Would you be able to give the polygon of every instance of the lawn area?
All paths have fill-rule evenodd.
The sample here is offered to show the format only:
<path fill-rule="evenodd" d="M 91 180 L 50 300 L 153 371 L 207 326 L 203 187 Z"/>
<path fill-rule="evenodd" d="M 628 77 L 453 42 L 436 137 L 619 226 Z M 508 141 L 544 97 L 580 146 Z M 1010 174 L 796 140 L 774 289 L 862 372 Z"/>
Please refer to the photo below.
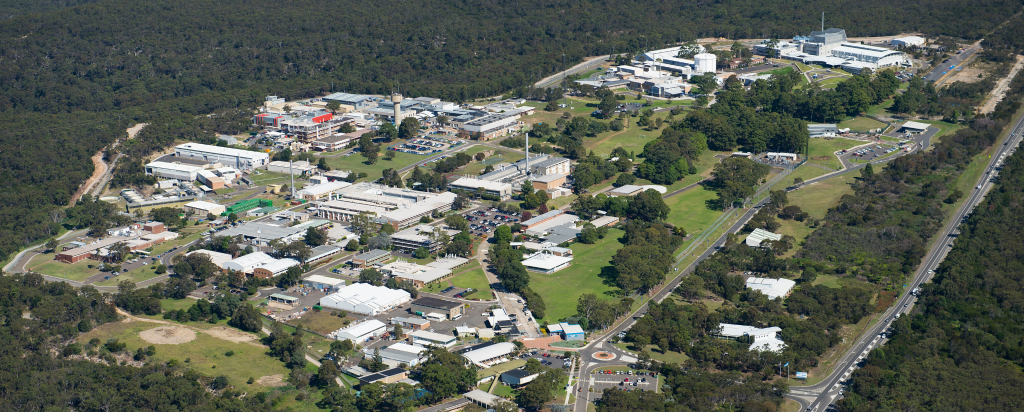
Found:
<path fill-rule="evenodd" d="M 761 74 L 773 74 L 771 75 L 778 74 L 785 74 L 791 72 L 795 70 L 792 66 L 784 66 L 786 67 L 781 67 L 758 73 Z"/>
<path fill-rule="evenodd" d="M 454 287 L 466 289 L 471 288 L 475 290 L 481 290 L 486 292 L 487 299 L 490 299 L 490 282 L 487 281 L 487 275 L 483 273 L 483 268 L 478 263 L 471 270 L 463 272 L 449 279 Z M 440 286 L 444 286 L 444 282 L 441 282 Z M 476 296 L 480 298 L 485 298 L 482 296 Z M 462 271 L 460 266 L 460 271 Z"/>
<path fill-rule="evenodd" d="M 871 106 L 867 109 L 865 113 L 872 116 L 883 116 L 888 114 L 887 109 L 891 107 L 894 103 L 894 99 L 888 99 L 876 105 Z"/>
<path fill-rule="evenodd" d="M 226 195 L 228 194 L 236 191 L 236 189 L 231 187 L 226 187 L 219 189 L 213 191 L 218 195 Z"/>
<path fill-rule="evenodd" d="M 211 336 L 205 333 L 199 332 L 193 341 L 180 344 L 156 344 L 156 353 L 153 357 L 161 361 L 178 360 L 181 364 L 208 376 L 225 375 L 235 387 L 242 390 L 258 385 L 245 383 L 250 376 L 257 379 L 263 376 L 278 374 L 288 375 L 289 371 L 280 360 L 265 355 L 266 347 L 247 343 L 236 343 Z M 134 321 L 130 322 L 115 322 L 102 325 L 89 332 L 79 335 L 77 341 L 83 344 L 94 338 L 98 338 L 102 342 L 115 338 L 126 344 L 129 350 L 152 345 L 139 337 L 139 332 L 163 326 L 155 323 Z M 229 357 L 224 354 L 229 351 L 233 351 L 234 355 Z"/>
<path fill-rule="evenodd" d="M 509 398 L 514 398 L 517 392 L 509 386 L 498 382 L 496 383 L 492 383 L 495 387 L 492 395 Z"/>
<path fill-rule="evenodd" d="M 799 244 L 815 230 L 804 224 L 804 222 L 799 222 L 795 220 L 791 220 L 777 219 L 781 226 L 775 232 L 782 235 L 789 235 L 795 237 L 794 247 L 792 248 L 785 254 L 781 257 L 787 258 L 793 256 L 799 248 Z"/>
<path fill-rule="evenodd" d="M 801 207 L 803 211 L 818 219 L 823 218 L 828 209 L 837 205 L 841 197 L 846 194 L 852 194 L 853 191 L 849 184 L 855 181 L 855 177 L 859 177 L 859 173 L 853 172 L 815 183 L 788 194 L 789 203 Z"/>
<path fill-rule="evenodd" d="M 337 330 L 345 326 L 346 317 L 344 318 L 332 315 L 330 310 L 319 311 L 313 310 L 308 312 L 300 318 L 289 322 L 292 324 L 302 325 L 304 329 L 311 330 L 320 334 L 327 334 Z"/>
<path fill-rule="evenodd" d="M 496 365 L 489 368 L 478 371 L 477 376 L 479 380 L 490 376 L 499 375 L 504 372 L 524 366 L 526 363 L 526 359 L 518 359 Z"/>
<path fill-rule="evenodd" d="M 512 163 L 525 158 L 525 154 L 516 152 L 509 150 L 497 150 L 495 154 L 480 162 L 472 161 L 456 172 L 458 175 L 479 175 L 485 170 L 488 164 L 492 165 L 504 162 Z M 496 150 L 492 148 L 484 146 L 480 146 L 479 150 L 470 149 L 465 152 L 471 155 L 486 150 Z"/>
<path fill-rule="evenodd" d="M 698 186 L 688 191 L 674 196 L 665 200 L 671 210 L 666 221 L 685 229 L 690 236 L 699 236 L 703 230 L 707 229 L 713 222 L 721 216 L 722 212 L 706 208 L 706 201 L 717 198 L 717 193 L 702 186 Z"/>
<path fill-rule="evenodd" d="M 849 78 L 841 75 L 837 77 L 833 77 L 819 81 L 823 89 L 831 89 L 837 87 L 839 83 L 843 82 Z"/>
<path fill-rule="evenodd" d="M 843 286 L 839 284 L 837 276 L 831 275 L 820 275 L 815 278 L 811 285 L 824 285 L 831 288 L 840 288 Z"/>
<path fill-rule="evenodd" d="M 886 126 L 886 124 L 868 117 L 854 117 L 838 124 L 838 128 L 849 128 L 853 131 L 858 132 L 866 132 L 872 129 L 882 128 Z"/>
<path fill-rule="evenodd" d="M 659 347 L 655 345 L 647 345 L 645 348 L 650 355 L 652 359 L 667 363 L 674 363 L 681 364 L 690 357 L 682 353 L 670 351 L 663 353 Z M 639 349 L 632 343 L 619 342 L 613 345 L 619 348 L 625 350 L 635 353 L 639 353 Z M 621 371 L 636 370 L 623 366 L 618 367 L 609 367 L 603 370 Z"/>
<path fill-rule="evenodd" d="M 360 172 L 368 173 L 367 181 L 375 180 L 381 177 L 384 169 L 393 169 L 398 170 L 410 165 L 426 160 L 428 156 L 419 155 L 401 152 L 396 152 L 396 157 L 390 161 L 384 159 L 384 150 L 382 146 L 382 151 L 376 163 L 372 165 L 365 164 L 366 160 L 361 154 L 357 153 L 347 156 L 341 155 L 329 157 L 325 157 L 327 165 L 333 170 Z M 387 145 L 390 146 L 401 144 L 403 141 L 395 141 Z M 429 167 L 433 165 L 428 163 L 428 166 L 420 166 L 423 167 Z"/>
<path fill-rule="evenodd" d="M 628 152 L 633 153 L 639 156 L 643 150 L 645 144 L 655 139 L 661 135 L 662 130 L 646 130 L 636 125 L 637 118 L 627 117 L 630 127 L 621 131 L 615 132 L 606 132 L 584 142 L 584 146 L 589 150 L 593 150 L 595 154 L 603 158 L 608 158 L 613 150 L 617 147 L 621 147 Z M 653 115 L 652 119 L 660 118 L 664 119 L 668 115 L 667 111 Z M 640 159 L 633 159 L 638 163 Z"/>
<path fill-rule="evenodd" d="M 778 187 L 789 187 L 795 184 L 795 179 L 799 177 L 805 181 L 812 179 L 830 172 L 826 170 L 818 167 L 808 165 L 804 164 L 796 169 L 783 178 Z"/>
<path fill-rule="evenodd" d="M 72 264 L 63 263 L 55 260 L 55 253 L 45 253 L 43 254 L 38 254 L 30 260 L 26 267 L 35 272 L 43 274 L 75 281 L 82 281 L 89 277 L 99 273 L 98 267 L 101 263 L 95 260 L 85 259 L 79 262 Z"/>
<path fill-rule="evenodd" d="M 537 321 L 542 324 L 549 324 L 566 317 L 575 315 L 578 298 L 585 293 L 596 294 L 600 299 L 617 300 L 619 289 L 613 285 L 614 280 L 602 277 L 602 270 L 611 265 L 610 259 L 622 245 L 618 240 L 625 232 L 619 229 L 610 229 L 604 239 L 600 239 L 597 243 L 590 245 L 574 242 L 570 247 L 573 251 L 574 258 L 573 265 L 568 268 L 552 274 L 530 273 L 531 288 L 541 296 L 547 307 L 545 317 Z"/>
<path fill-rule="evenodd" d="M 929 124 L 936 127 L 941 130 L 933 137 L 931 143 L 933 147 L 936 143 L 938 138 L 951 134 L 967 126 L 960 124 L 955 124 L 941 121 L 929 120 L 915 120 L 916 122 L 925 123 Z"/>
<path fill-rule="evenodd" d="M 290 179 L 289 175 L 285 173 L 281 173 L 264 170 L 259 170 L 258 174 L 254 173 L 249 176 L 257 186 L 269 184 L 289 183 Z"/>
<path fill-rule="evenodd" d="M 847 149 L 868 143 L 866 142 L 843 138 L 816 138 L 809 141 L 809 157 L 808 162 L 818 164 L 837 170 L 841 168 L 841 164 L 834 154 L 835 152 L 843 149 Z"/>

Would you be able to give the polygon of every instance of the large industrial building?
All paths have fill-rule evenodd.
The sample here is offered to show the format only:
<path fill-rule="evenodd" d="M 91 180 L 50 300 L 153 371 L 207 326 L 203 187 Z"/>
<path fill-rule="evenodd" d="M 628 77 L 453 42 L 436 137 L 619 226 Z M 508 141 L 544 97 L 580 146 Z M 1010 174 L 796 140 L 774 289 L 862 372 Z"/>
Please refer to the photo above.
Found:
<path fill-rule="evenodd" d="M 497 197 L 502 201 L 508 200 L 512 195 L 512 185 L 508 183 L 497 182 L 468 177 L 464 177 L 449 183 L 449 188 L 469 191 L 475 194 L 478 190 L 482 190 L 484 194 Z"/>
<path fill-rule="evenodd" d="M 317 217 L 338 221 L 350 221 L 354 216 L 364 213 L 374 216 L 374 221 L 379 224 L 389 224 L 398 229 L 403 229 L 418 223 L 423 216 L 449 211 L 457 195 L 449 192 L 431 193 L 391 187 L 370 183 L 359 183 L 335 191 L 324 201 L 317 206 Z"/>
<path fill-rule="evenodd" d="M 168 179 L 175 179 L 185 181 L 195 181 L 199 172 L 205 169 L 201 166 L 178 163 L 172 163 L 156 161 L 145 165 L 145 173 L 159 178 Z"/>
<path fill-rule="evenodd" d="M 812 32 L 810 36 L 799 36 L 790 41 L 781 41 L 772 49 L 767 42 L 754 46 L 754 53 L 764 55 L 776 55 L 782 58 L 813 64 L 819 64 L 830 67 L 849 67 L 851 71 L 857 72 L 866 68 L 875 69 L 884 67 L 910 64 L 904 52 L 847 41 L 845 30 L 834 28 L 824 30 Z"/>
<path fill-rule="evenodd" d="M 213 163 L 215 162 L 241 170 L 250 171 L 268 164 L 270 157 L 268 153 L 244 150 L 193 143 L 186 143 L 175 147 L 175 156 L 187 159 L 195 159 Z"/>
<path fill-rule="evenodd" d="M 766 351 L 778 353 L 785 349 L 786 345 L 782 340 L 777 337 L 777 333 L 781 332 L 781 328 L 777 327 L 758 328 L 752 326 L 721 323 L 719 325 L 720 332 L 718 336 L 729 339 L 738 339 L 742 338 L 750 340 L 751 344 L 748 349 L 751 351 Z"/>
<path fill-rule="evenodd" d="M 323 308 L 342 310 L 352 313 L 371 315 L 378 315 L 410 301 L 411 297 L 410 293 L 404 290 L 398 290 L 380 286 L 375 286 L 364 283 L 357 283 L 342 288 L 336 292 L 320 299 L 320 304 Z"/>
<path fill-rule="evenodd" d="M 519 122 L 515 116 L 507 114 L 491 114 L 471 120 L 462 124 L 461 133 L 466 137 L 479 136 L 480 141 L 486 140 L 509 133 L 518 128 Z"/>

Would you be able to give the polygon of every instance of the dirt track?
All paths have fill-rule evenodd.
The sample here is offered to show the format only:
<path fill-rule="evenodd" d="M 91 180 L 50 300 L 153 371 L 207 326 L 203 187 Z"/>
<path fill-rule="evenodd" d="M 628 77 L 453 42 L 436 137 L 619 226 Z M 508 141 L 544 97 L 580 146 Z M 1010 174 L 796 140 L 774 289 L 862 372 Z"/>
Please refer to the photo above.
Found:
<path fill-rule="evenodd" d="M 103 151 L 101 150 L 96 153 L 91 159 L 94 165 L 94 172 L 76 192 L 72 197 L 69 203 L 69 206 L 73 206 L 82 195 L 92 189 L 95 184 L 107 173 L 108 167 L 102 159 L 103 155 Z"/>

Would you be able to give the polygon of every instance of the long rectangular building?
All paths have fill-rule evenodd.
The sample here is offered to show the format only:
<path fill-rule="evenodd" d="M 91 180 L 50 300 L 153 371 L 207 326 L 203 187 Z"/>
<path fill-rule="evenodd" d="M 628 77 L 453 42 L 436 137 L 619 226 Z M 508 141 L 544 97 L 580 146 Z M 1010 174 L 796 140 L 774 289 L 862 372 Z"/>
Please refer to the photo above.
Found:
<path fill-rule="evenodd" d="M 498 197 L 501 201 L 508 200 L 512 195 L 512 184 L 497 182 L 468 177 L 464 177 L 449 183 L 449 188 L 465 190 L 474 193 L 481 189 L 485 194 Z"/>
<path fill-rule="evenodd" d="M 175 156 L 187 159 L 201 160 L 208 162 L 216 162 L 242 170 L 250 171 L 259 167 L 266 166 L 269 162 L 270 157 L 268 153 L 214 146 L 196 143 L 186 143 L 175 147 Z"/>
<path fill-rule="evenodd" d="M 350 221 L 353 217 L 363 213 L 371 215 L 377 224 L 389 224 L 398 229 L 403 229 L 418 223 L 423 216 L 429 216 L 436 212 L 445 212 L 450 211 L 457 195 L 449 192 L 437 193 L 423 192 L 368 183 L 360 183 L 333 191 L 333 200 L 324 201 L 317 206 L 317 215 L 321 218 L 339 221 Z"/>

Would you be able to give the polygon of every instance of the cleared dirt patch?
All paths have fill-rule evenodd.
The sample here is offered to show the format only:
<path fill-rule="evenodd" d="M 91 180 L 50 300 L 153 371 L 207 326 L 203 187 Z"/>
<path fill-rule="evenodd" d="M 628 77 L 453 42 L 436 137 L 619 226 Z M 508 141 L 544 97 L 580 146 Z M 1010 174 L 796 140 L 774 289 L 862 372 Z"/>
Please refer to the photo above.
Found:
<path fill-rule="evenodd" d="M 140 338 L 150 343 L 159 344 L 181 344 L 193 341 L 196 337 L 196 332 L 188 328 L 173 326 L 161 326 L 156 328 L 150 329 L 139 333 Z"/>
<path fill-rule="evenodd" d="M 285 386 L 286 384 L 284 381 L 284 374 L 276 374 L 274 375 L 262 376 L 256 380 L 256 383 L 262 386 L 266 387 L 270 387 Z"/>
<path fill-rule="evenodd" d="M 259 338 L 255 335 L 234 329 L 221 326 L 216 327 L 204 330 L 204 332 L 214 337 L 225 340 L 238 343 L 244 343 L 256 341 Z"/>
<path fill-rule="evenodd" d="M 139 123 L 130 128 L 126 129 L 127 135 L 128 133 L 128 138 L 129 140 L 134 138 L 144 127 L 148 125 L 148 123 Z"/>

